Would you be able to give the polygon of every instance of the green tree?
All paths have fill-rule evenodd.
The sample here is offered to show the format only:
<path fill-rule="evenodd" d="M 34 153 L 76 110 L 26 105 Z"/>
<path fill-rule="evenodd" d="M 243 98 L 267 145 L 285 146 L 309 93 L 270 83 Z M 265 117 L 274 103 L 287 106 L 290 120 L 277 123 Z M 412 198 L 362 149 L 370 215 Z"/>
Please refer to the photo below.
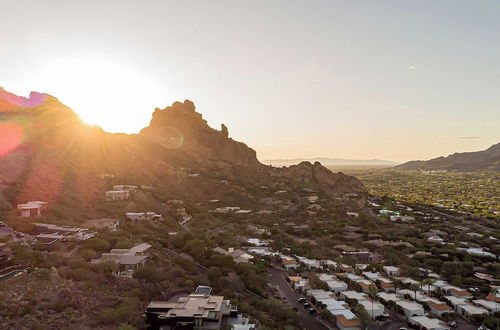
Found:
<path fill-rule="evenodd" d="M 367 329 L 371 324 L 371 317 L 362 304 L 357 304 L 354 309 L 354 311 L 359 318 L 361 322 L 363 329 Z"/>

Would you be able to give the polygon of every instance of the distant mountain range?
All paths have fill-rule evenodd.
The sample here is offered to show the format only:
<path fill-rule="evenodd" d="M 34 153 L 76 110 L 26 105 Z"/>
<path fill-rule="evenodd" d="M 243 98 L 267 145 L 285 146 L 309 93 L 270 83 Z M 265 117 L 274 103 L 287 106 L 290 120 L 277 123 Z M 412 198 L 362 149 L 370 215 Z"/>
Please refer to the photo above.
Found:
<path fill-rule="evenodd" d="M 398 164 L 398 163 L 392 161 L 373 159 L 362 160 L 346 159 L 338 158 L 318 157 L 316 158 L 306 158 L 284 159 L 267 160 L 263 160 L 262 163 L 266 164 L 270 164 L 274 166 L 288 166 L 301 163 L 302 162 L 307 161 L 312 163 L 316 162 L 320 162 L 324 166 L 394 166 Z"/>
<path fill-rule="evenodd" d="M 485 150 L 474 152 L 455 153 L 446 157 L 440 157 L 425 161 L 412 161 L 396 166 L 395 169 L 410 170 L 436 170 L 459 171 L 467 172 L 478 171 L 500 171 L 500 143 L 498 143 Z"/>

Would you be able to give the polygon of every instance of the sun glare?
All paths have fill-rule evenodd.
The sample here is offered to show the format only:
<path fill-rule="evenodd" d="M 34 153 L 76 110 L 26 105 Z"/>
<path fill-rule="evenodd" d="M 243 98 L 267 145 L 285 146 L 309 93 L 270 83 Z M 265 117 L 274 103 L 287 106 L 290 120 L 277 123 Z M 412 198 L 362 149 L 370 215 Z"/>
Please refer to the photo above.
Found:
<path fill-rule="evenodd" d="M 65 61 L 59 60 L 55 63 L 44 68 L 40 77 L 41 81 L 35 85 L 44 86 L 43 91 L 58 97 L 60 101 L 74 110 L 84 122 L 94 125 L 98 125 L 107 131 L 114 132 L 135 133 L 148 124 L 153 107 L 153 103 L 159 94 L 154 85 L 145 77 L 134 70 L 132 65 L 124 65 L 113 61 L 91 58 L 77 58 Z"/>

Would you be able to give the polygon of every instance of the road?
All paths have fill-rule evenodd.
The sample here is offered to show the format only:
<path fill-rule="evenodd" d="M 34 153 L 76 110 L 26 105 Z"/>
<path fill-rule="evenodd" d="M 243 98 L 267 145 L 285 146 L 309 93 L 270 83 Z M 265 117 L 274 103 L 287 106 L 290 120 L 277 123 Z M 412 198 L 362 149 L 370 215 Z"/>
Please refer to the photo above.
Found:
<path fill-rule="evenodd" d="M 328 327 L 326 326 L 317 319 L 318 316 L 309 314 L 306 308 L 296 300 L 302 296 L 300 295 L 293 291 L 293 290 L 287 281 L 285 280 L 284 275 L 287 275 L 287 271 L 279 269 L 273 267 L 269 269 L 270 278 L 270 282 L 275 285 L 278 285 L 281 296 L 286 299 L 286 302 L 290 304 L 292 307 L 296 307 L 298 309 L 297 314 L 299 318 L 299 322 L 301 326 L 305 329 L 310 330 L 315 330 L 328 329 Z M 336 329 L 338 328 L 330 327 L 332 329 Z"/>

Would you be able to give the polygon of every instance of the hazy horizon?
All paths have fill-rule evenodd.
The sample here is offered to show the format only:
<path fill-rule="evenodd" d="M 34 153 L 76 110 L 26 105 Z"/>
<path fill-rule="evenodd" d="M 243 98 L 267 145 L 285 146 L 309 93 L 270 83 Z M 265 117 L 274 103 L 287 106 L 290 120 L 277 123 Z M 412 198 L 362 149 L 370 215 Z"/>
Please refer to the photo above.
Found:
<path fill-rule="evenodd" d="M 219 128 L 221 123 L 227 124 L 231 137 L 256 149 L 259 159 L 280 159 L 324 157 L 355 159 L 380 159 L 398 162 L 429 159 L 459 152 L 483 150 L 500 141 L 500 94 L 500 69 L 497 62 L 500 54 L 500 3 L 492 1 L 474 2 L 459 1 L 425 2 L 383 2 L 298 1 L 248 2 L 218 1 L 202 3 L 191 1 L 150 1 L 147 7 L 131 1 L 103 1 L 93 4 L 84 1 L 39 3 L 34 1 L 17 1 L 3 5 L 5 16 L 1 22 L 0 42 L 3 56 L 0 60 L 0 87 L 24 96 L 32 90 L 51 94 L 78 113 L 85 120 L 111 132 L 135 133 L 148 124 L 154 107 L 163 108 L 176 101 L 191 99 L 212 127 Z"/>

